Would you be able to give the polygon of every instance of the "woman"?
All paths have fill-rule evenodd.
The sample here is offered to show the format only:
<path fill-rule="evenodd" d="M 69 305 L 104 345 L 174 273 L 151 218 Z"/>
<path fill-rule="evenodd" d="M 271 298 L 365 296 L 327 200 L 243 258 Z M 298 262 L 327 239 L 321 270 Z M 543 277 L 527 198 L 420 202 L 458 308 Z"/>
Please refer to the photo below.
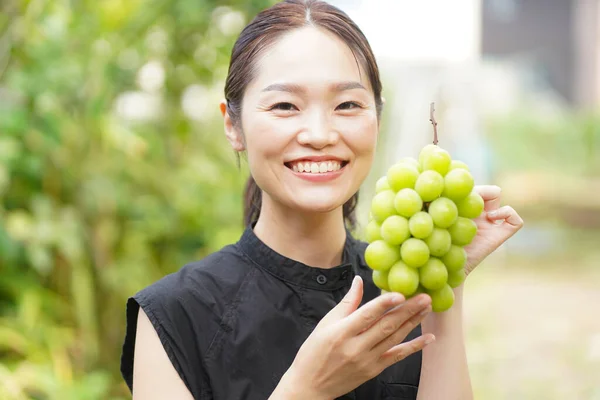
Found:
<path fill-rule="evenodd" d="M 407 300 L 397 293 L 380 294 L 363 259 L 365 244 L 353 239 L 344 225 L 352 222 L 358 189 L 368 173 L 374 157 L 383 102 L 377 65 L 368 43 L 358 27 L 341 11 L 321 1 L 288 0 L 261 12 L 243 31 L 234 46 L 221 109 L 227 138 L 236 152 L 246 152 L 251 175 L 246 194 L 246 229 L 239 241 L 143 289 L 127 302 L 127 329 L 121 370 L 136 399 L 439 399 L 472 399 L 462 331 L 462 286 L 455 289 L 455 305 L 447 313 L 431 313 L 431 300 L 425 293 Z M 500 189 L 493 186 L 477 187 L 485 202 L 485 212 L 478 219 L 479 234 L 468 249 L 467 273 L 522 226 L 522 219 L 509 207 L 500 207 Z"/>

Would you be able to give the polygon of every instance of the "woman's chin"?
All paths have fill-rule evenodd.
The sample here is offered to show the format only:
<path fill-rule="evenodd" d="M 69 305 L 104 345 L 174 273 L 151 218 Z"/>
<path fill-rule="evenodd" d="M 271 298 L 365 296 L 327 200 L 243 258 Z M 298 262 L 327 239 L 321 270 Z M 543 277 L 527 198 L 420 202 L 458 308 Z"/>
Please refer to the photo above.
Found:
<path fill-rule="evenodd" d="M 325 196 L 297 196 L 294 200 L 293 208 L 303 213 L 317 213 L 321 214 L 326 213 L 333 212 L 337 210 L 342 207 L 344 203 L 343 199 L 335 198 L 328 198 Z"/>

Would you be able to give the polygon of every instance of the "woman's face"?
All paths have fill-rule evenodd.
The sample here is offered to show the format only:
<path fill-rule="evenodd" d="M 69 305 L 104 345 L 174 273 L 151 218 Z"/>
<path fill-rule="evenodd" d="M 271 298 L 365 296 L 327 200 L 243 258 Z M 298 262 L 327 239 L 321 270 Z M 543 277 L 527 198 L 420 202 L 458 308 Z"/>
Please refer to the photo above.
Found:
<path fill-rule="evenodd" d="M 248 86 L 243 99 L 241 120 L 250 171 L 258 185 L 271 199 L 287 207 L 304 212 L 328 212 L 342 206 L 359 188 L 371 168 L 378 134 L 378 122 L 374 96 L 366 72 L 360 68 L 349 47 L 331 33 L 312 27 L 294 30 L 285 35 L 261 57 L 257 64 L 257 76 Z"/>

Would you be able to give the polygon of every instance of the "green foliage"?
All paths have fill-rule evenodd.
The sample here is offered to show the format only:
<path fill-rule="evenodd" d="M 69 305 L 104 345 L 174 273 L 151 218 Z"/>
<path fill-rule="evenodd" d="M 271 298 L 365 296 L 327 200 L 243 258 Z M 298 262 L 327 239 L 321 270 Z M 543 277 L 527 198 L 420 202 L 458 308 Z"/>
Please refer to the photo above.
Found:
<path fill-rule="evenodd" d="M 531 108 L 525 108 L 517 112 L 490 120 L 487 129 L 496 159 L 498 170 L 507 171 L 542 170 L 567 174 L 594 176 L 600 175 L 600 116 L 596 113 L 591 114 L 570 112 L 560 113 L 532 112 Z"/>
<path fill-rule="evenodd" d="M 241 195 L 245 174 L 239 171 L 233 154 L 224 137 L 218 107 L 221 98 L 230 50 L 237 34 L 251 16 L 274 1 L 229 1 L 227 8 L 215 0 L 165 0 L 35 1 L 3 0 L 0 7 L 0 399 L 115 399 L 129 397 L 119 373 L 119 359 L 124 332 L 125 298 L 185 264 L 236 240 L 241 232 Z"/>

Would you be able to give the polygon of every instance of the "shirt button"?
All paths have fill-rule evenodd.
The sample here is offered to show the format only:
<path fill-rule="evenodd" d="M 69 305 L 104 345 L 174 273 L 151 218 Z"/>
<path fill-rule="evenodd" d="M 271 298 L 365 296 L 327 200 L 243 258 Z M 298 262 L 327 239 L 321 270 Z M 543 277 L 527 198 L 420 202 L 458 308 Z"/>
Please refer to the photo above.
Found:
<path fill-rule="evenodd" d="M 317 282 L 322 285 L 326 283 L 327 281 L 327 277 L 324 275 L 318 275 L 317 278 Z"/>
<path fill-rule="evenodd" d="M 341 275 L 342 280 L 343 279 L 346 279 L 348 275 L 348 271 L 343 271 Z"/>

